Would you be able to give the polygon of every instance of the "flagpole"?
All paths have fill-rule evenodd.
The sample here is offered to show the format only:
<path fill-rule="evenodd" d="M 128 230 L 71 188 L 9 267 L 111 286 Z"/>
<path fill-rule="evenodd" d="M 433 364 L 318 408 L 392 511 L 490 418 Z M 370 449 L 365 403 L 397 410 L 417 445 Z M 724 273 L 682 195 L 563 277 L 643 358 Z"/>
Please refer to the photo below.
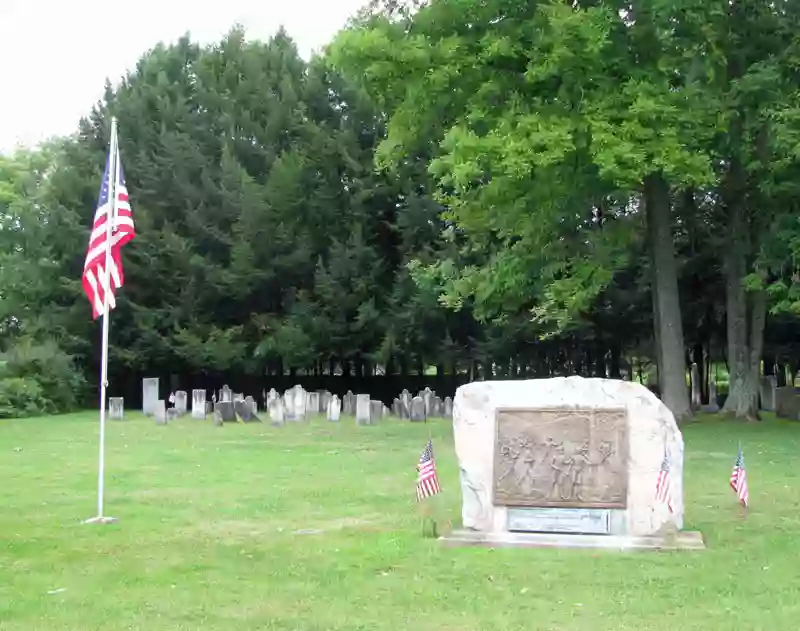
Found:
<path fill-rule="evenodd" d="M 111 134 L 109 152 L 108 208 L 105 226 L 106 231 L 105 240 L 105 257 L 104 272 L 102 276 L 104 308 L 102 326 L 100 399 L 100 426 L 97 501 L 97 516 L 84 522 L 104 524 L 117 522 L 116 518 L 104 516 L 105 436 L 108 375 L 108 358 L 111 281 L 110 267 L 111 261 L 111 251 L 112 223 L 115 215 L 116 203 L 117 160 L 118 156 L 117 145 L 117 118 L 111 117 Z"/>

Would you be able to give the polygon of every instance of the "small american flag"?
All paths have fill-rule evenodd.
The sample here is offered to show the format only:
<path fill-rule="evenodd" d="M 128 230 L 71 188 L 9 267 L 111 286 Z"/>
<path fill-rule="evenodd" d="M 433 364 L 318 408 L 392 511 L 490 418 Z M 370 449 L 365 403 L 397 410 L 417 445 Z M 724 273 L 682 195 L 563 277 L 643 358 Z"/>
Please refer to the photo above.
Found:
<path fill-rule="evenodd" d="M 749 493 L 747 477 L 741 445 L 739 445 L 738 453 L 730 478 L 730 485 L 736 494 L 739 501 L 747 508 L 749 499 Z"/>
<path fill-rule="evenodd" d="M 417 468 L 418 474 L 416 490 L 417 500 L 420 501 L 426 497 L 432 496 L 437 494 L 441 491 L 436 470 L 435 461 L 433 456 L 431 439 L 427 444 L 421 455 Z"/>
<path fill-rule="evenodd" d="M 667 506 L 670 512 L 673 512 L 671 481 L 670 471 L 671 467 L 667 451 L 665 450 L 664 456 L 656 483 L 656 501 Z"/>
<path fill-rule="evenodd" d="M 82 279 L 83 288 L 92 306 L 93 320 L 103 314 L 105 309 L 106 287 L 110 287 L 108 294 L 109 309 L 115 308 L 115 291 L 123 285 L 124 279 L 121 257 L 121 248 L 135 237 L 135 232 L 131 208 L 116 140 L 116 128 L 115 123 L 112 127 L 112 136 L 99 194 L 92 230 L 89 240 Z M 108 268 L 106 271 L 106 223 L 111 216 L 111 249 Z M 112 186 L 112 177 L 114 183 L 115 199 L 109 200 L 109 193 Z"/>

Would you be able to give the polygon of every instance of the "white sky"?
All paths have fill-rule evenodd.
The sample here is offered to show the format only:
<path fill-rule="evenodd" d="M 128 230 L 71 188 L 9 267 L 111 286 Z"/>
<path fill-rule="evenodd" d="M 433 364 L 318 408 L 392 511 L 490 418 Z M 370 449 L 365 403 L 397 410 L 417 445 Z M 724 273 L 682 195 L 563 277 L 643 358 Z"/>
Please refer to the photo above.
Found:
<path fill-rule="evenodd" d="M 188 31 L 194 40 L 206 43 L 218 40 L 237 22 L 243 25 L 249 38 L 267 39 L 282 25 L 294 39 L 304 57 L 324 46 L 345 23 L 368 0 L 228 0 L 205 2 L 192 0 L 0 0 L 0 152 L 9 150 L 18 144 L 32 145 L 52 135 L 68 134 L 76 129 L 78 121 L 102 95 L 106 76 L 114 83 L 129 69 L 133 68 L 141 55 L 160 41 L 173 41 Z"/>

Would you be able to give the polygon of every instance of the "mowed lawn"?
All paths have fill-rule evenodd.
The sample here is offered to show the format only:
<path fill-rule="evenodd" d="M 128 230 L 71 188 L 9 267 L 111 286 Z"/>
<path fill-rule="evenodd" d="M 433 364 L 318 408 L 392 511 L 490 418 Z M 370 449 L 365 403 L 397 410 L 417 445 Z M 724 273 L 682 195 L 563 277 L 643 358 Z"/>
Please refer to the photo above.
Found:
<path fill-rule="evenodd" d="M 107 513 L 121 519 L 115 526 L 90 526 L 79 523 L 95 513 L 97 425 L 95 412 L 61 417 L 0 422 L 0 627 L 3 631 L 161 629 L 439 631 L 508 630 L 796 630 L 800 622 L 800 424 L 772 420 L 749 425 L 708 420 L 685 427 L 687 527 L 703 532 L 708 549 L 700 552 L 601 552 L 574 550 L 447 549 L 422 535 L 414 494 L 415 464 L 431 431 L 444 491 L 438 509 L 458 527 L 460 523 L 460 492 L 450 424 L 442 420 L 426 425 L 395 421 L 372 427 L 356 427 L 352 418 L 335 425 L 322 420 L 276 428 L 264 424 L 216 426 L 186 418 L 163 428 L 138 415 L 108 425 Z M 752 508 L 745 518 L 727 484 L 739 440 L 745 449 Z"/>

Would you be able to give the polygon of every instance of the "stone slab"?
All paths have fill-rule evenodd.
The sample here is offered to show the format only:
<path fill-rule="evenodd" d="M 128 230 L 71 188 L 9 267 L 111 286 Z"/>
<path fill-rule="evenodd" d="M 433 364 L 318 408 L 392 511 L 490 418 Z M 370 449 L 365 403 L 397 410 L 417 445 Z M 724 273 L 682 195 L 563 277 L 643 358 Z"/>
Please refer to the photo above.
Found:
<path fill-rule="evenodd" d="M 517 532 L 536 532 L 547 533 L 607 535 L 612 533 L 612 511 L 608 509 L 515 508 L 514 508 L 509 508 L 507 512 L 507 530 Z"/>
<path fill-rule="evenodd" d="M 508 512 L 517 507 L 588 508 L 614 509 L 609 536 L 653 536 L 667 524 L 680 531 L 683 526 L 683 439 L 672 414 L 654 394 L 638 383 L 596 378 L 562 378 L 474 382 L 458 388 L 454 402 L 453 424 L 455 448 L 459 463 L 462 500 L 462 526 L 466 529 L 499 536 L 508 533 Z M 655 487 L 663 459 L 668 458 L 671 471 L 671 507 L 655 499 Z M 504 410 L 514 415 L 507 432 L 498 431 L 498 421 Z"/>
<path fill-rule="evenodd" d="M 656 535 L 643 536 L 625 535 L 605 535 L 507 532 L 482 532 L 467 530 L 456 530 L 451 533 L 439 538 L 440 543 L 448 547 L 478 547 L 501 548 L 517 547 L 528 548 L 568 548 L 603 549 L 623 551 L 658 550 L 705 550 L 705 545 L 701 533 L 694 531 L 680 531 L 675 537 Z"/>

